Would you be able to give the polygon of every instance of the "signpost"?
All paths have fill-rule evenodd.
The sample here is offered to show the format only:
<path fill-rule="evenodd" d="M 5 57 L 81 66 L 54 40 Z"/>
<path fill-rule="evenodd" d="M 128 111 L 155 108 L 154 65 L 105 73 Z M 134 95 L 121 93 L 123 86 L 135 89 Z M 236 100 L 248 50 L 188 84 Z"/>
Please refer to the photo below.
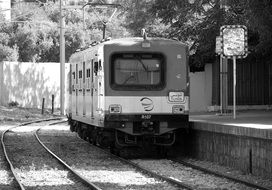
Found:
<path fill-rule="evenodd" d="M 221 36 L 217 36 L 216 39 L 216 46 L 215 53 L 219 55 L 220 55 L 220 108 L 221 114 L 226 113 L 227 107 L 227 99 L 225 98 L 223 98 L 227 95 L 227 91 L 224 91 L 223 84 L 225 87 L 228 85 L 224 84 L 223 83 L 223 74 L 228 74 L 225 72 L 223 72 L 223 61 L 222 50 L 223 52 L 222 43 L 222 38 Z"/>
<path fill-rule="evenodd" d="M 232 59 L 233 61 L 233 118 L 236 119 L 236 59 L 239 58 L 244 58 L 246 57 L 248 52 L 247 45 L 247 29 L 245 26 L 241 25 L 225 25 L 220 28 L 220 39 L 222 43 L 221 50 L 215 50 L 220 53 L 219 54 L 228 59 Z"/>

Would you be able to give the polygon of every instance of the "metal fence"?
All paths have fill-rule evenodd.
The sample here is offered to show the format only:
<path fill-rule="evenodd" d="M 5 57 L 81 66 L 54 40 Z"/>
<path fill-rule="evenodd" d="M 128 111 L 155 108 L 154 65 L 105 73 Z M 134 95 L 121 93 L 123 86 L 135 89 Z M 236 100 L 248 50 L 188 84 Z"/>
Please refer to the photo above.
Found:
<path fill-rule="evenodd" d="M 237 105 L 272 105 L 272 61 L 259 60 L 251 57 L 246 59 L 237 61 L 237 76 L 236 93 L 236 97 Z M 231 105 L 233 104 L 233 64 L 231 60 L 229 60 L 228 67 L 228 104 Z"/>

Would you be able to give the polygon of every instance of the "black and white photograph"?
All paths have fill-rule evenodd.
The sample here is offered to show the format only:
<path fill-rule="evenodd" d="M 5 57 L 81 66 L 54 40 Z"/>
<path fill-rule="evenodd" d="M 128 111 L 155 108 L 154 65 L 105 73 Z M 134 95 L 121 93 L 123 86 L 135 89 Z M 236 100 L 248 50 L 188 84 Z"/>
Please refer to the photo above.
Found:
<path fill-rule="evenodd" d="M 180 190 L 272 190 L 272 0 L 0 0 L 0 190 Z"/>

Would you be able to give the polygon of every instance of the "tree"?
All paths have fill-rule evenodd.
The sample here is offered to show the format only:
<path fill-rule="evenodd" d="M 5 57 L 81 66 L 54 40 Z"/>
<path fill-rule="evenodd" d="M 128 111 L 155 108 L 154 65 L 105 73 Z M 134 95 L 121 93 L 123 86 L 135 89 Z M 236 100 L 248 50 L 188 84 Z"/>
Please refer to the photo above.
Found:
<path fill-rule="evenodd" d="M 255 35 L 253 36 L 252 43 L 254 44 L 254 48 L 251 50 L 262 56 L 271 59 L 272 57 L 272 6 L 272 2 L 268 0 L 260 1 L 248 0 L 247 10 L 246 8 L 245 10 L 248 17 L 248 23 L 249 21 L 251 27 L 250 28 L 254 33 Z"/>
<path fill-rule="evenodd" d="M 9 38 L 8 42 L 9 48 L 18 45 L 19 61 L 54 62 L 59 62 L 59 18 L 60 14 L 59 9 L 59 2 L 55 3 L 47 1 L 47 3 L 42 5 L 38 3 L 30 4 L 31 3 L 23 4 L 24 3 L 14 4 L 13 8 L 12 19 L 20 22 L 17 22 L 10 25 Z M 96 15 L 94 9 L 89 7 L 90 8 L 86 10 L 85 19 L 86 26 L 84 28 L 82 10 L 76 9 L 64 9 L 65 23 L 65 39 L 66 61 L 68 61 L 71 54 L 81 47 L 88 46 L 93 41 L 100 41 L 102 37 L 103 24 L 97 14 L 104 15 L 103 19 L 107 20 L 112 13 L 108 10 L 100 10 Z M 107 36 L 116 38 L 121 37 L 128 36 L 129 34 L 124 26 L 122 25 L 125 18 L 123 14 L 119 11 L 107 25 L 106 32 Z"/>
<path fill-rule="evenodd" d="M 10 46 L 9 44 L 9 40 L 11 32 L 11 26 L 8 24 L 4 23 L 4 19 L 2 22 L 3 22 L 0 26 L 0 62 L 5 61 L 17 61 L 18 59 L 18 46 L 14 45 L 15 46 Z"/>
<path fill-rule="evenodd" d="M 0 45 L 0 62 L 5 61 L 17 61 L 18 59 L 18 48 L 17 46 L 11 47 L 9 47 L 7 43 L 2 40 L 1 40 Z M 1 33 L 0 31 L 0 39 L 3 39 L 7 38 L 7 35 L 5 33 Z"/>
<path fill-rule="evenodd" d="M 220 7 L 220 1 L 208 0 L 195 0 L 195 4 L 190 4 L 186 1 L 171 0 L 167 1 L 159 0 L 155 0 L 150 11 L 154 16 L 158 16 L 165 25 L 169 25 L 169 28 L 166 33 L 170 39 L 174 37 L 180 40 L 185 41 L 190 45 L 190 52 L 192 60 L 191 64 L 197 64 L 201 66 L 206 62 L 213 62 L 215 56 L 214 52 L 215 46 L 215 39 L 219 34 L 220 26 L 231 24 L 239 24 L 247 26 L 249 33 L 249 48 L 251 52 L 255 52 L 266 56 L 271 55 L 272 37 L 271 38 L 272 29 L 271 20 L 272 16 L 271 1 L 237 0 L 227 0 L 228 4 L 224 8 Z"/>

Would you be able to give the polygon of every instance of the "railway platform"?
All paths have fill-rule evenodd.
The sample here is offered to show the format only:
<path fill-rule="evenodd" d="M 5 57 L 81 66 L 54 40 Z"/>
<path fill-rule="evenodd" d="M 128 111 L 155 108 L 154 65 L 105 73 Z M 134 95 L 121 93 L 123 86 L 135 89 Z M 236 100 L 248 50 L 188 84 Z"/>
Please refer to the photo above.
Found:
<path fill-rule="evenodd" d="M 238 169 L 246 173 L 264 177 L 272 180 L 272 110 L 248 110 L 244 111 L 237 111 L 236 119 L 233 119 L 232 113 L 224 115 L 221 115 L 214 112 L 190 113 L 190 132 L 186 141 L 188 149 L 186 153 L 193 158 L 215 162 L 223 165 Z"/>

